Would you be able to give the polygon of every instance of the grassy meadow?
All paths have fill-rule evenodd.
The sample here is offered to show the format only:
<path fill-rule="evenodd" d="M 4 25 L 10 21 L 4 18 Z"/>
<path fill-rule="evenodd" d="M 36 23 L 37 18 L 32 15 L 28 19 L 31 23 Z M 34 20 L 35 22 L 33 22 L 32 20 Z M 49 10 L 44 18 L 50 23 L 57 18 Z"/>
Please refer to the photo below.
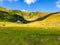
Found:
<path fill-rule="evenodd" d="M 60 45 L 60 33 L 59 29 L 54 28 L 56 29 L 48 29 L 38 28 L 34 28 L 20 27 L 0 27 L 0 45 Z"/>
<path fill-rule="evenodd" d="M 0 7 L 0 45 L 60 45 L 60 12 L 53 13 L 49 12 L 28 12 L 17 10 L 13 10 Z"/>

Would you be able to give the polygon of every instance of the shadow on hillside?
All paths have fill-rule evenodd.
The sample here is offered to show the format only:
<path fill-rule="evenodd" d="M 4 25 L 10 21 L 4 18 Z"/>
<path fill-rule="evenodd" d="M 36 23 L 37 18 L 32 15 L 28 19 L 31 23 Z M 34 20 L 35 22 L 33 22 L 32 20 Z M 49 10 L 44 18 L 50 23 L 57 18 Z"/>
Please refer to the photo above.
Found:
<path fill-rule="evenodd" d="M 10 21 L 10 22 L 17 22 L 19 20 L 21 23 L 23 23 L 23 24 L 31 23 L 31 22 L 35 22 L 35 21 L 41 21 L 49 17 L 50 16 L 54 14 L 57 14 L 60 13 L 60 12 L 56 12 L 56 13 L 51 13 L 43 17 L 39 17 L 39 18 L 37 18 L 36 20 L 33 20 L 33 21 L 27 21 L 27 20 L 25 20 L 23 17 L 17 14 L 10 14 L 8 12 L 0 11 L 0 20 L 2 20 L 2 18 L 6 18 L 6 20 Z M 7 17 L 6 16 L 7 16 Z M 9 18 L 8 18 L 9 17 Z M 4 20 L 5 20 L 5 19 Z"/>
<path fill-rule="evenodd" d="M 39 17 L 38 19 L 32 21 L 28 21 L 23 18 L 22 16 L 16 15 L 17 18 L 18 16 L 18 20 L 19 20 L 24 24 L 25 24 L 37 21 L 41 21 L 45 19 L 54 14 L 56 14 L 60 13 L 60 12 L 55 12 L 57 13 L 51 13 L 43 17 Z"/>

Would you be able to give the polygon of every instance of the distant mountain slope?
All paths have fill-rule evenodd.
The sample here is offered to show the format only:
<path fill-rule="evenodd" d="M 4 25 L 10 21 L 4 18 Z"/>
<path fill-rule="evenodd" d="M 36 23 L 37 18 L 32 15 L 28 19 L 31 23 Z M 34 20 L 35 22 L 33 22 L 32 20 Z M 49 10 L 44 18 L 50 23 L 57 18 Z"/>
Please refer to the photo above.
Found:
<path fill-rule="evenodd" d="M 28 23 L 32 22 L 38 18 L 44 17 L 46 15 L 50 13 L 40 12 L 26 12 L 18 10 L 12 10 L 4 8 L 1 7 L 0 10 L 0 21 L 1 21 L 14 22 L 15 22 Z"/>
<path fill-rule="evenodd" d="M 60 16 L 60 12 L 53 13 L 41 12 L 26 12 L 18 10 L 14 10 L 3 8 L 1 6 L 0 11 L 0 21 L 1 21 L 5 22 L 3 21 L 11 22 L 17 22 L 25 24 L 28 23 L 33 22 L 40 21 L 44 20 L 50 16 L 53 17 L 53 15 L 56 15 L 54 14 L 58 15 L 59 14 Z"/>
<path fill-rule="evenodd" d="M 60 12 L 55 12 L 57 13 L 53 13 L 49 14 L 45 19 L 44 17 L 44 20 L 33 22 L 29 24 L 27 24 L 31 27 L 43 27 L 47 29 L 50 28 L 55 28 L 60 29 Z M 40 20 L 40 19 L 39 18 L 39 20 Z"/>
<path fill-rule="evenodd" d="M 13 10 L 4 8 L 0 8 L 0 26 L 5 27 L 3 26 L 12 27 L 43 27 L 47 29 L 49 27 L 50 29 L 50 27 L 54 28 L 54 27 L 58 29 L 60 28 L 60 12 L 51 13 L 47 12 L 26 12 L 18 10 Z M 22 23 L 22 24 L 21 25 L 21 23 Z"/>

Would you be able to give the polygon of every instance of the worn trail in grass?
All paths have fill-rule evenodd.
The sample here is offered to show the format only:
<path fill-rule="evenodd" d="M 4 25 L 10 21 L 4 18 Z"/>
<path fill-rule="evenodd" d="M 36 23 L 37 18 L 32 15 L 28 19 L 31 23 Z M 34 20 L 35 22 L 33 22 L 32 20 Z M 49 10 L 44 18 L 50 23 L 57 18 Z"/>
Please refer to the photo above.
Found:
<path fill-rule="evenodd" d="M 0 45 L 60 45 L 60 33 L 59 29 L 46 29 L 36 28 L 32 28 L 18 27 L 13 27 L 15 28 L 9 27 L 2 27 L 4 28 L 0 27 Z"/>

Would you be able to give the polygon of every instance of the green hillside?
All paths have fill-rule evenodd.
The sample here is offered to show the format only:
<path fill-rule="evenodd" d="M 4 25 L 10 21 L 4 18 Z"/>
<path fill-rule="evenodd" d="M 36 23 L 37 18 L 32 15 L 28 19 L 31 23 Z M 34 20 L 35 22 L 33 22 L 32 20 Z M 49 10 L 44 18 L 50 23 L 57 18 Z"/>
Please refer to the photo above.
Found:
<path fill-rule="evenodd" d="M 4 21 L 11 22 L 15 22 L 20 21 L 18 22 L 24 23 L 30 21 L 36 20 L 38 18 L 45 16 L 49 14 L 48 12 L 27 12 L 19 10 L 13 10 L 5 8 L 0 7 L 0 21 Z M 23 18 L 25 20 L 20 19 Z"/>
<path fill-rule="evenodd" d="M 60 12 L 51 13 L 49 12 L 27 12 L 19 10 L 14 10 L 0 7 L 0 45 L 60 45 Z"/>

